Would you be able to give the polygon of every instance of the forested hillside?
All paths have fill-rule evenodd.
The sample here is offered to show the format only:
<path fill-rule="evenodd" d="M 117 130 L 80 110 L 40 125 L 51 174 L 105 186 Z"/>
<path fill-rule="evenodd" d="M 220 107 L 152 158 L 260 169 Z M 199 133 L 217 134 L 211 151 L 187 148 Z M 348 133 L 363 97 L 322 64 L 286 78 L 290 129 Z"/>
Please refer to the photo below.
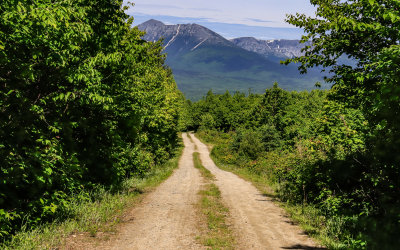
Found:
<path fill-rule="evenodd" d="M 25 230 L 54 218 L 68 210 L 71 195 L 79 193 L 83 199 L 92 199 L 89 192 L 99 186 L 118 188 L 122 180 L 133 175 L 143 175 L 154 166 L 168 159 L 176 144 L 179 104 L 183 97 L 177 89 L 171 71 L 164 66 L 161 44 L 142 40 L 143 33 L 136 28 L 132 28 L 132 19 L 125 14 L 122 0 L 98 1 L 76 0 L 51 1 L 3 0 L 0 5 L 0 208 L 0 242 L 19 230 L 23 226 Z"/>

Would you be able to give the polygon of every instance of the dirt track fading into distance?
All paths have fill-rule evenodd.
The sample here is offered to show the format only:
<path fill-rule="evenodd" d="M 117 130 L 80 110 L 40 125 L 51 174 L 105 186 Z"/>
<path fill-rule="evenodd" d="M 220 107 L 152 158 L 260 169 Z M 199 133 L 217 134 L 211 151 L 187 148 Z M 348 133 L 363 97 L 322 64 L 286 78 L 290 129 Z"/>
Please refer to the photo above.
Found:
<path fill-rule="evenodd" d="M 201 234 L 201 230 L 206 224 L 203 217 L 199 215 L 199 192 L 205 183 L 199 171 L 193 165 L 193 152 L 198 151 L 203 165 L 216 177 L 215 183 L 221 191 L 222 201 L 229 210 L 230 214 L 227 223 L 232 229 L 237 243 L 236 249 L 317 249 L 316 244 L 285 216 L 284 211 L 272 202 L 271 198 L 264 196 L 250 183 L 229 172 L 218 169 L 210 157 L 208 147 L 190 133 L 193 143 L 184 132 L 183 139 L 185 147 L 179 163 L 179 168 L 164 182 L 152 192 L 145 196 L 141 203 L 132 208 L 124 218 L 116 233 L 107 240 L 95 237 L 90 243 L 77 239 L 76 243 L 65 247 L 69 249 L 163 249 L 169 250 L 180 249 L 208 249 L 195 238 Z"/>
<path fill-rule="evenodd" d="M 208 147 L 199 140 L 192 134 L 190 134 L 197 147 L 203 165 L 213 173 L 216 177 L 216 184 L 220 189 L 223 201 L 229 209 L 231 216 L 231 224 L 238 242 L 237 249 L 318 249 L 316 244 L 297 226 L 292 223 L 285 215 L 283 210 L 273 203 L 271 198 L 265 196 L 250 183 L 240 178 L 234 174 L 220 169 L 216 166 L 210 157 Z"/>

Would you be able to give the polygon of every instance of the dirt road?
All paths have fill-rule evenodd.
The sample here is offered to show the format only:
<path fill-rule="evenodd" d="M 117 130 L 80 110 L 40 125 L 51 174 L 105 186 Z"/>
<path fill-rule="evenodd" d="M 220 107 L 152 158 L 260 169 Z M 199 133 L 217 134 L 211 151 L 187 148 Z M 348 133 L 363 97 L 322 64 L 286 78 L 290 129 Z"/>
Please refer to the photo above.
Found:
<path fill-rule="evenodd" d="M 199 201 L 198 193 L 204 182 L 198 170 L 194 168 L 192 155 L 195 150 L 195 145 L 204 166 L 209 169 L 216 178 L 215 184 L 219 187 L 222 197 L 222 202 L 230 209 L 230 217 L 228 223 L 233 229 L 237 244 L 236 249 L 315 249 L 316 244 L 286 218 L 283 211 L 272 202 L 270 198 L 263 196 L 251 183 L 247 182 L 233 174 L 217 168 L 210 158 L 207 146 L 202 143 L 191 133 L 192 142 L 185 133 L 182 135 L 185 146 L 184 152 L 179 162 L 179 167 L 170 178 L 160 185 L 156 190 L 145 197 L 142 203 L 131 210 L 118 233 L 104 244 L 84 248 L 86 249 L 164 249 L 168 250 L 179 249 L 205 249 L 195 238 L 201 234 L 200 229 L 206 222 L 200 220 L 199 210 L 196 205 Z"/>
<path fill-rule="evenodd" d="M 239 245 L 236 248 L 241 249 L 317 249 L 315 243 L 302 232 L 299 227 L 295 226 L 289 219 L 284 216 L 283 210 L 274 204 L 270 198 L 263 195 L 250 183 L 229 172 L 219 169 L 214 163 L 209 156 L 209 151 L 206 145 L 205 145 L 192 134 L 190 134 L 197 147 L 203 165 L 211 171 L 216 177 L 216 184 L 219 188 L 224 202 L 230 211 L 233 229 Z"/>
<path fill-rule="evenodd" d="M 126 223 L 118 235 L 117 239 L 113 240 L 111 246 L 104 248 L 111 249 L 205 249 L 194 239 L 199 235 L 198 226 L 199 222 L 196 205 L 199 198 L 197 194 L 201 187 L 203 180 L 198 170 L 194 168 L 192 156 L 195 147 L 184 133 L 183 138 L 185 146 L 184 151 L 179 163 L 179 167 L 170 178 L 163 183 L 152 193 L 146 197 L 140 205 L 131 212 L 133 218 L 130 222 Z"/>

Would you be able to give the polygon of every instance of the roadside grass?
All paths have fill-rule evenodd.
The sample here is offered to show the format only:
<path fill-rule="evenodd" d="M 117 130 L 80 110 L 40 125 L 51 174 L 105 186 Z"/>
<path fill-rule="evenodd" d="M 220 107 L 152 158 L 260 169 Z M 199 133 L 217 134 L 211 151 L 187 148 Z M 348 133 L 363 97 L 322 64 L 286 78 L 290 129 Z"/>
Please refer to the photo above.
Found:
<path fill-rule="evenodd" d="M 215 176 L 207 169 L 203 166 L 200 158 L 200 154 L 198 152 L 194 152 L 193 155 L 193 160 L 195 168 L 199 169 L 199 170 L 204 178 L 209 181 L 211 181 L 215 180 Z"/>
<path fill-rule="evenodd" d="M 309 204 L 300 204 L 298 205 L 280 201 L 275 191 L 278 187 L 274 184 L 270 182 L 268 177 L 254 173 L 249 169 L 235 165 L 222 163 L 218 156 L 211 154 L 209 155 L 215 163 L 220 169 L 234 173 L 244 180 L 249 181 L 259 190 L 265 195 L 271 197 L 276 204 L 284 209 L 290 219 L 300 226 L 304 232 L 321 244 L 329 249 L 347 249 L 347 246 L 329 235 L 339 227 L 338 222 L 328 220 L 323 216 L 317 208 Z M 212 139 L 208 135 L 205 139 L 199 133 L 195 133 L 201 141 L 207 145 L 211 145 L 210 150 L 214 146 L 224 142 L 223 138 L 216 136 Z"/>
<path fill-rule="evenodd" d="M 211 182 L 215 180 L 215 176 L 207 169 L 203 166 L 199 157 L 199 153 L 195 152 L 193 155 L 194 166 L 199 169 L 203 177 L 206 179 L 207 183 L 199 193 L 201 196 L 200 204 L 201 211 L 206 218 L 207 222 L 207 226 L 202 235 L 197 238 L 202 244 L 211 248 L 212 249 L 234 249 L 234 242 L 233 233 L 226 223 L 226 219 L 230 211 L 222 204 L 220 191 L 216 185 Z"/>
<path fill-rule="evenodd" d="M 340 243 L 336 240 L 328 236 L 328 231 L 331 230 L 327 225 L 329 223 L 325 217 L 320 215 L 319 210 L 313 206 L 308 204 L 302 205 L 298 205 L 280 201 L 274 190 L 275 188 L 269 182 L 266 176 L 258 175 L 252 172 L 246 168 L 242 168 L 238 166 L 224 164 L 220 162 L 216 156 L 211 155 L 212 159 L 218 167 L 225 171 L 229 171 L 237 175 L 243 179 L 250 182 L 265 195 L 272 198 L 273 202 L 283 208 L 291 220 L 292 220 L 301 227 L 304 232 L 321 244 L 325 246 L 329 249 L 346 249 L 345 245 Z"/>
<path fill-rule="evenodd" d="M 126 180 L 116 192 L 108 188 L 100 187 L 91 193 L 90 197 L 95 197 L 95 199 L 77 194 L 72 200 L 66 209 L 60 217 L 51 223 L 40 226 L 33 230 L 27 231 L 23 230 L 15 235 L 10 241 L 6 242 L 0 243 L 0 248 L 5 250 L 12 249 L 57 249 L 64 246 L 69 237 L 79 235 L 88 234 L 93 237 L 102 232 L 111 233 L 116 232 L 116 227 L 123 217 L 127 209 L 138 203 L 143 196 L 169 177 L 178 166 L 179 159 L 183 151 L 183 146 L 181 142 L 175 153 L 174 157 L 161 166 L 156 166 L 143 177 L 133 177 Z"/>
<path fill-rule="evenodd" d="M 223 170 L 231 172 L 235 174 L 241 178 L 247 181 L 249 181 L 259 190 L 265 195 L 274 199 L 274 201 L 278 201 L 277 196 L 274 190 L 276 189 L 276 185 L 272 183 L 269 181 L 267 176 L 263 175 L 256 174 L 250 170 L 246 168 L 239 167 L 239 166 L 224 164 L 214 155 L 210 153 L 210 157 L 219 168 Z"/>

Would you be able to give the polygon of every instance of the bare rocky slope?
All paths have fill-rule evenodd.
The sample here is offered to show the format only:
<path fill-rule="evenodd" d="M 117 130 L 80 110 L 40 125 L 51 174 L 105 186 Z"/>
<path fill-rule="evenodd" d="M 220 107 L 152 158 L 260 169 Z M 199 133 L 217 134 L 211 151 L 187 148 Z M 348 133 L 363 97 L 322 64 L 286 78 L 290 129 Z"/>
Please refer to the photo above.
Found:
<path fill-rule="evenodd" d="M 301 56 L 303 55 L 303 52 L 300 50 L 310 43 L 303 44 L 298 40 L 287 40 L 283 39 L 277 40 L 260 40 L 253 37 L 242 37 L 240 38 L 231 39 L 230 41 L 239 47 L 252 52 L 262 55 L 267 58 L 275 57 L 284 59 L 287 58 L 291 58 Z"/>

